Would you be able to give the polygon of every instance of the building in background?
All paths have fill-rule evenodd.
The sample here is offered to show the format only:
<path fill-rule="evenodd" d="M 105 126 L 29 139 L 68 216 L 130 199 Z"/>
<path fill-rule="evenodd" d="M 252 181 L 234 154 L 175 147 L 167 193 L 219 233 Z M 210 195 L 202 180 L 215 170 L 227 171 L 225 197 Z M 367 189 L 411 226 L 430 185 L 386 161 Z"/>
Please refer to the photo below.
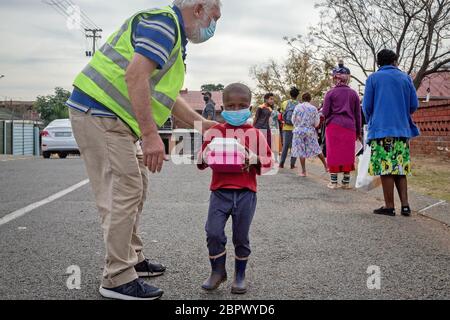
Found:
<path fill-rule="evenodd" d="M 450 71 L 447 72 L 437 73 L 426 77 L 423 81 L 421 86 L 419 87 L 418 92 L 419 99 L 422 101 L 426 101 L 429 94 L 428 100 L 450 100 Z"/>
<path fill-rule="evenodd" d="M 8 100 L 4 101 L 0 101 L 0 120 L 21 120 L 36 121 L 40 121 L 39 114 L 34 108 L 34 101 L 19 101 Z"/>
<path fill-rule="evenodd" d="M 34 102 L 30 101 L 0 101 L 0 154 L 7 155 L 21 155 L 38 156 L 40 153 L 39 127 L 42 123 L 39 118 L 39 114 L 34 110 Z"/>
<path fill-rule="evenodd" d="M 419 110 L 412 116 L 421 131 L 421 136 L 411 141 L 411 149 L 414 154 L 423 155 L 429 157 L 438 157 L 446 159 L 450 159 L 450 71 L 431 75 L 424 79 L 421 86 L 418 91 L 418 95 L 421 102 Z"/>

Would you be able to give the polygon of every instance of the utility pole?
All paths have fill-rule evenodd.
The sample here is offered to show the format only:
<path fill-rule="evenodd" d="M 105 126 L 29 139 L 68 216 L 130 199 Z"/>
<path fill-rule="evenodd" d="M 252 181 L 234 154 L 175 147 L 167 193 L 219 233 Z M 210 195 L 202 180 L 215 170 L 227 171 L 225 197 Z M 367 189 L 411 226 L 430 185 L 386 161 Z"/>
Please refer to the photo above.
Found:
<path fill-rule="evenodd" d="M 102 29 L 96 29 L 98 28 L 94 29 L 85 29 L 85 35 L 87 39 L 92 39 L 92 51 L 86 51 L 86 56 L 89 57 L 93 56 L 95 54 L 96 50 L 96 41 L 97 39 L 101 39 L 101 35 L 99 33 L 103 32 L 102 31 Z"/>

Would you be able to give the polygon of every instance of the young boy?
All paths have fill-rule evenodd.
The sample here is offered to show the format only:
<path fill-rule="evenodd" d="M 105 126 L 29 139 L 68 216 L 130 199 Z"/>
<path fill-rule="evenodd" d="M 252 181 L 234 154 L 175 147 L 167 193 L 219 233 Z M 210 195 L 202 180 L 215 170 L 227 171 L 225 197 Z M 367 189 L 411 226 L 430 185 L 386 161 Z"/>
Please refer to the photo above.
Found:
<path fill-rule="evenodd" d="M 202 148 L 202 156 L 203 163 L 198 165 L 199 169 L 203 170 L 208 167 L 204 154 L 208 146 L 214 138 L 233 138 L 238 140 L 247 150 L 245 165 L 240 173 L 228 173 L 213 171 L 209 212 L 206 224 L 207 243 L 212 271 L 210 276 L 201 287 L 205 290 L 211 291 L 216 289 L 227 280 L 226 263 L 226 246 L 227 238 L 224 231 L 227 220 L 231 215 L 233 222 L 233 241 L 235 248 L 235 276 L 231 291 L 235 294 L 244 294 L 248 291 L 245 279 L 245 271 L 251 251 L 249 240 L 249 230 L 255 213 L 257 201 L 257 187 L 256 176 L 272 168 L 272 153 L 263 134 L 246 122 L 252 114 L 249 110 L 252 96 L 250 89 L 245 85 L 236 83 L 226 87 L 223 93 L 224 110 L 221 115 L 227 123 L 217 125 L 209 130 L 205 135 L 205 141 Z"/>

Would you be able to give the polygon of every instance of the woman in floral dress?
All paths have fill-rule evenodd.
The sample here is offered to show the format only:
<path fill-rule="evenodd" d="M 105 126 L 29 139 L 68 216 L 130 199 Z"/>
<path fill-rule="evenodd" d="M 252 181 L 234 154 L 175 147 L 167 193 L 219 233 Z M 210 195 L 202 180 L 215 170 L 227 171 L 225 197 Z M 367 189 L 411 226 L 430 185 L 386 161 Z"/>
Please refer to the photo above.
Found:
<path fill-rule="evenodd" d="M 306 170 L 306 159 L 309 158 L 319 157 L 323 164 L 326 172 L 327 170 L 327 165 L 318 141 L 318 137 L 316 128 L 320 123 L 320 116 L 316 107 L 310 104 L 311 96 L 309 93 L 305 93 L 302 97 L 302 103 L 297 106 L 292 116 L 292 121 L 294 125 L 292 149 L 292 157 L 300 157 L 301 167 L 299 174 L 301 177 L 305 177 L 307 173 Z"/>

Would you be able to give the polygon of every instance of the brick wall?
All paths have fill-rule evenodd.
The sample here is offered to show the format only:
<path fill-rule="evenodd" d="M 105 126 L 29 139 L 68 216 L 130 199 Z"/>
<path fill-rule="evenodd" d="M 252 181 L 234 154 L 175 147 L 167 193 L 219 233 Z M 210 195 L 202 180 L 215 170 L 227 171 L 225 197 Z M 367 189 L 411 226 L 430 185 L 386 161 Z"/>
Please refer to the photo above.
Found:
<path fill-rule="evenodd" d="M 421 102 L 421 105 L 418 111 L 414 114 L 413 118 L 421 131 L 421 136 L 412 140 L 411 147 L 412 154 L 421 155 L 429 155 L 437 157 L 441 157 L 450 158 L 450 100 L 442 100 L 440 101 Z"/>

